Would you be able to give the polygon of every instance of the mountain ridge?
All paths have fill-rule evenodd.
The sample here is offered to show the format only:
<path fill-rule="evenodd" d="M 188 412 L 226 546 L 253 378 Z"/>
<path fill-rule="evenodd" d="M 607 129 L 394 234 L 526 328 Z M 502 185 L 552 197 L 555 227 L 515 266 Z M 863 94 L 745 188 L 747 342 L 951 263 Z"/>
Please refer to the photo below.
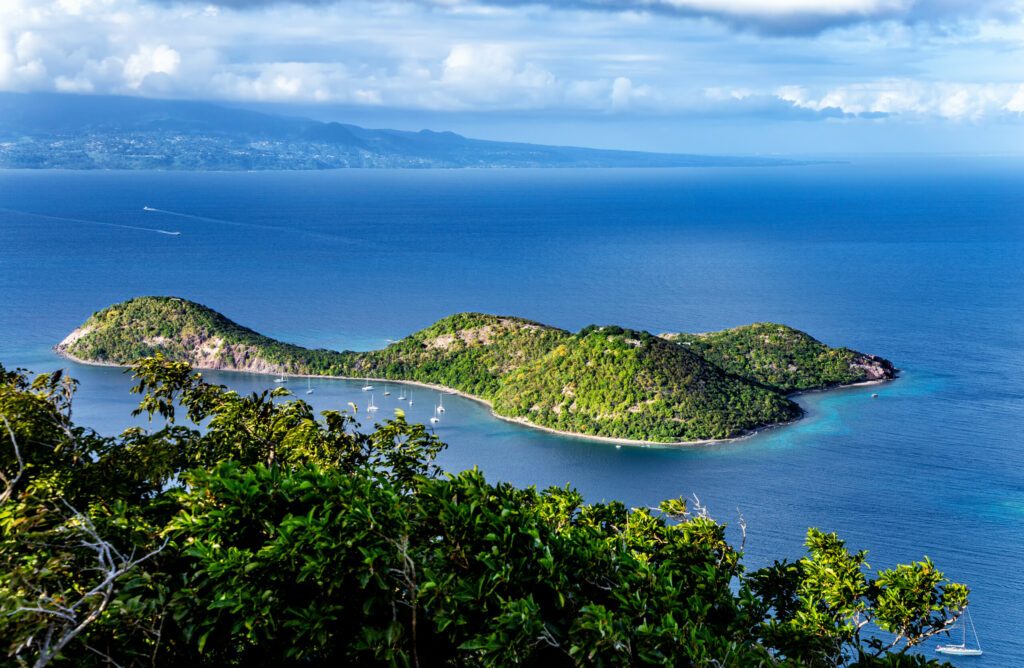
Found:
<path fill-rule="evenodd" d="M 274 114 L 197 101 L 42 93 L 0 93 L 0 168 L 216 170 L 302 170 L 352 168 L 649 167 L 769 166 L 800 165 L 806 162 L 773 158 L 639 152 L 473 139 L 449 131 L 370 129 L 350 124 Z"/>

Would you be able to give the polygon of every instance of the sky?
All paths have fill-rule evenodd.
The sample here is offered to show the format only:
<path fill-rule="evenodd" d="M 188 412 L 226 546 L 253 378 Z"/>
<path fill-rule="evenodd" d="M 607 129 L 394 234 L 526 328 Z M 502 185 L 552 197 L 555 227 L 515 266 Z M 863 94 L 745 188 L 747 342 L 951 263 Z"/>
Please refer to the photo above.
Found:
<path fill-rule="evenodd" d="M 375 127 L 454 130 L 474 137 L 628 149 L 760 154 L 925 153 L 1024 154 L 1024 0 L 213 0 L 0 0 L 0 91 L 47 91 L 203 100 Z"/>

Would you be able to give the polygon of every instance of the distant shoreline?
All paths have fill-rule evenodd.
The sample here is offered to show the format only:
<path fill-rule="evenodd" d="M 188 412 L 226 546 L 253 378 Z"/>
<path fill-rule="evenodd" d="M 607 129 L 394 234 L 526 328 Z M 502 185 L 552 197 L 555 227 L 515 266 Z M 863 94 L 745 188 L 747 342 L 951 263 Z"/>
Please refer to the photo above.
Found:
<path fill-rule="evenodd" d="M 700 447 L 741 441 L 767 431 L 794 424 L 803 418 L 806 413 L 801 406 L 801 415 L 789 421 L 765 425 L 749 430 L 738 436 L 720 439 L 706 439 L 686 441 L 660 441 L 640 440 L 593 435 L 565 431 L 539 425 L 522 418 L 503 416 L 495 412 L 491 401 L 446 386 L 411 380 L 398 380 L 385 378 L 286 373 L 278 372 L 282 377 L 358 381 L 367 381 L 408 385 L 437 391 L 461 397 L 487 406 L 492 416 L 502 421 L 560 436 L 613 444 L 640 447 Z M 827 392 L 838 389 L 884 384 L 892 379 L 862 381 L 788 393 L 787 398 L 806 394 Z M 130 365 L 81 359 L 54 346 L 56 354 L 66 359 L 83 365 L 129 369 Z M 198 371 L 213 371 L 255 375 L 275 375 L 267 372 L 207 367 L 192 367 Z"/>

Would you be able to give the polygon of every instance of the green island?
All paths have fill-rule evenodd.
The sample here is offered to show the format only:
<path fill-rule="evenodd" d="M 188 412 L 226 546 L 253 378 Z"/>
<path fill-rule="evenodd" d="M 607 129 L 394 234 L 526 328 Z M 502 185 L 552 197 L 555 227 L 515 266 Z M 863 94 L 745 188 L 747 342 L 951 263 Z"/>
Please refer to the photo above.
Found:
<path fill-rule="evenodd" d="M 97 312 L 56 346 L 60 354 L 88 363 L 128 365 L 155 354 L 199 368 L 415 382 L 448 388 L 491 404 L 495 416 L 578 436 L 662 443 L 677 443 L 735 438 L 762 428 L 796 420 L 803 412 L 787 395 L 794 392 L 892 379 L 897 371 L 888 360 L 847 349 L 829 347 L 804 333 L 782 325 L 763 323 L 707 334 L 653 334 L 614 326 L 589 326 L 575 333 L 520 318 L 473 313 L 454 314 L 381 350 L 365 352 L 313 350 L 277 341 L 244 327 L 205 306 L 175 297 L 138 297 Z"/>

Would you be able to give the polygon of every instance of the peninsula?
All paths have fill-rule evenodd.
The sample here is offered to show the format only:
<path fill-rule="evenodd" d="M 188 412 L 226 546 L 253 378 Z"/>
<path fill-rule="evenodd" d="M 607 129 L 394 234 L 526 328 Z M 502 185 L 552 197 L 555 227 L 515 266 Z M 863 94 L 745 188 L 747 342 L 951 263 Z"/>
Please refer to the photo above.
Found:
<path fill-rule="evenodd" d="M 189 362 L 194 368 L 415 382 L 448 388 L 489 403 L 496 416 L 573 435 L 661 443 L 677 443 L 734 438 L 758 429 L 795 420 L 803 411 L 787 396 L 794 392 L 893 379 L 897 371 L 888 360 L 844 348 L 832 348 L 799 331 L 779 324 L 761 323 L 708 334 L 654 334 L 613 326 L 589 326 L 575 333 L 520 318 L 476 313 L 453 314 L 380 350 L 365 352 L 308 349 L 269 338 L 236 323 L 206 306 L 175 297 L 138 297 L 97 312 L 55 347 L 60 354 L 87 363 L 122 365 L 159 353 L 171 360 Z"/>

